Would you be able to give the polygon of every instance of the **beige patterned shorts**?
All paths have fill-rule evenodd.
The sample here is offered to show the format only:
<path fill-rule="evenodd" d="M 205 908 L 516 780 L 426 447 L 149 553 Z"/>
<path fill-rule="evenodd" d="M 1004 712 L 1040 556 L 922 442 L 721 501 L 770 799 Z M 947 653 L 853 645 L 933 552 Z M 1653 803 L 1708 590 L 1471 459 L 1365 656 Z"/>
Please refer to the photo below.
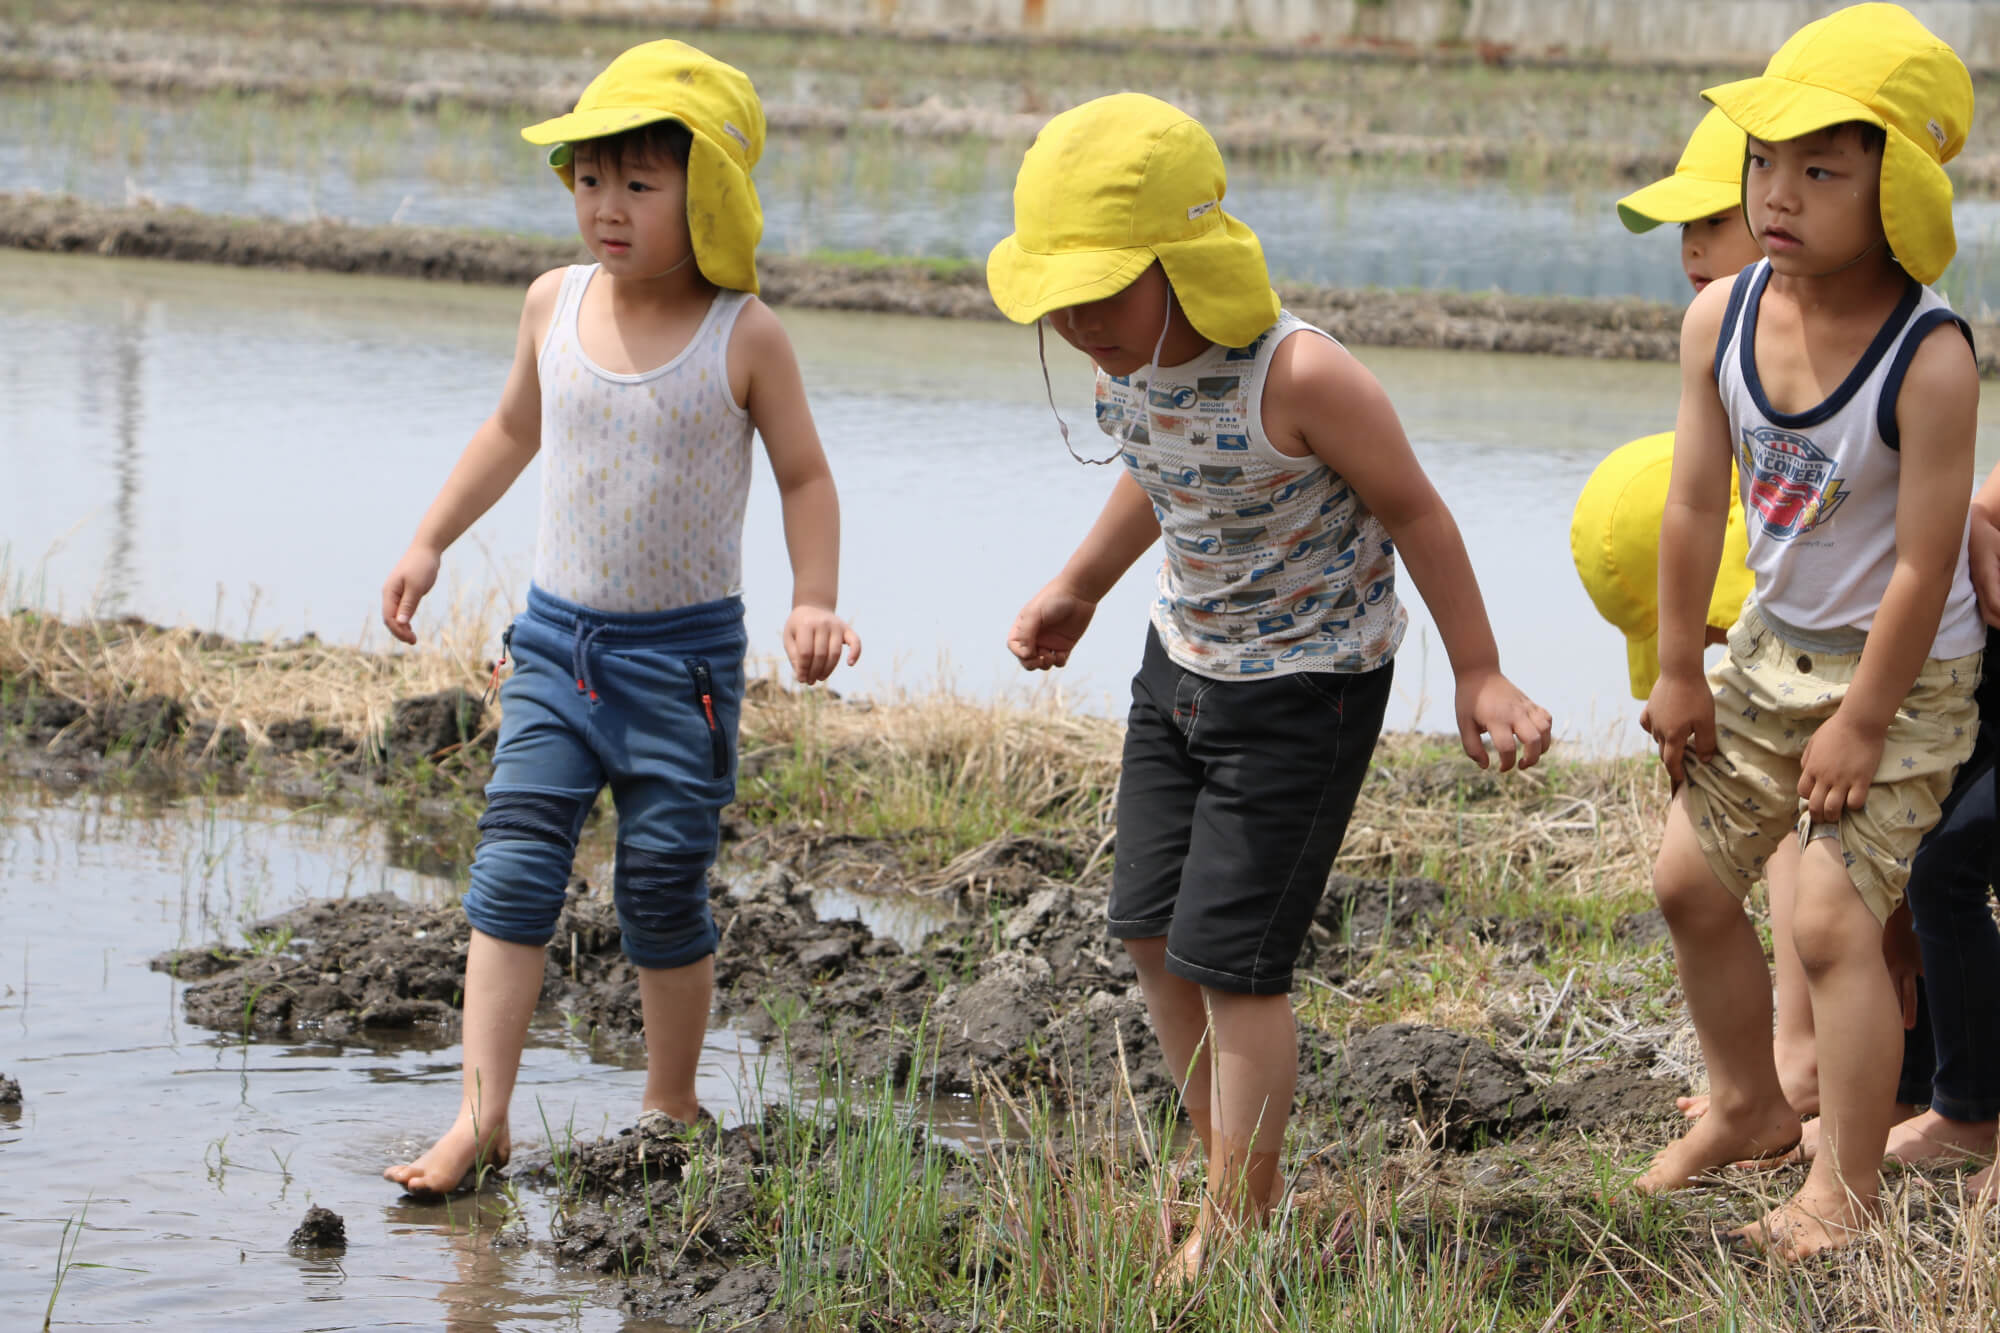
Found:
<path fill-rule="evenodd" d="M 1861 656 L 1804 652 L 1773 633 L 1752 604 L 1728 634 L 1728 652 L 1707 675 L 1715 699 L 1717 753 L 1707 762 L 1688 761 L 1687 809 L 1709 867 L 1734 894 L 1745 897 L 1783 837 L 1828 828 L 1811 822 L 1797 793 L 1803 751 L 1820 724 L 1831 718 L 1845 696 Z M 1928 659 L 1888 729 L 1882 756 L 1862 809 L 1844 811 L 1837 827 L 1843 858 L 1857 890 L 1878 920 L 1885 921 L 1902 900 L 1917 846 L 1937 821 L 1957 768 L 1971 753 L 1979 720 L 1973 695 L 1980 678 L 1981 656 L 1977 653 L 1955 659 Z"/>

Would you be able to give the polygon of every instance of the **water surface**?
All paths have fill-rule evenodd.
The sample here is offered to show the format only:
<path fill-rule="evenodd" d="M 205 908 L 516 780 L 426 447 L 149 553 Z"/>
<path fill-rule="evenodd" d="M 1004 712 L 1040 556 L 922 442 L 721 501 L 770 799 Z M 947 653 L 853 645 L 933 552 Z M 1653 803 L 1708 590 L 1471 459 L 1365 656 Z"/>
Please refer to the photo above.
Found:
<path fill-rule="evenodd" d="M 0 267 L 0 521 L 14 599 L 257 634 L 314 630 L 332 641 L 388 642 L 377 624 L 379 586 L 472 430 L 492 409 L 511 354 L 520 294 L 505 290 L 4 252 Z M 1112 590 L 1066 673 L 1026 678 L 1003 649 L 1013 613 L 1068 557 L 1109 491 L 1110 471 L 1069 462 L 1044 399 L 1031 332 L 998 323 L 786 310 L 843 502 L 842 606 L 867 639 L 862 667 L 835 677 L 839 689 L 876 694 L 942 683 L 978 696 L 1060 686 L 1079 707 L 1119 712 L 1142 642 L 1155 562 L 1149 555 Z M 1562 733 L 1595 744 L 1629 730 L 1622 640 L 1594 615 L 1567 551 L 1570 508 L 1588 472 L 1611 446 L 1671 424 L 1677 377 L 1671 365 L 1361 348 L 1397 405 L 1420 457 L 1462 526 L 1509 673 L 1555 712 Z M 487 592 L 518 607 L 532 560 L 536 474 L 534 468 L 448 556 L 444 583 L 419 618 L 420 631 Z M 760 462 L 747 520 L 745 582 L 753 653 L 775 655 L 791 589 L 774 488 Z M 1450 726 L 1451 679 L 1434 627 L 1406 577 L 1413 626 L 1399 663 L 1391 726 Z M 1056 399 L 1090 449 L 1088 363 L 1053 348 Z M 1980 467 L 1991 467 L 2000 437 L 1987 431 Z M 1985 421 L 2000 421 L 2000 396 L 1987 395 Z"/>

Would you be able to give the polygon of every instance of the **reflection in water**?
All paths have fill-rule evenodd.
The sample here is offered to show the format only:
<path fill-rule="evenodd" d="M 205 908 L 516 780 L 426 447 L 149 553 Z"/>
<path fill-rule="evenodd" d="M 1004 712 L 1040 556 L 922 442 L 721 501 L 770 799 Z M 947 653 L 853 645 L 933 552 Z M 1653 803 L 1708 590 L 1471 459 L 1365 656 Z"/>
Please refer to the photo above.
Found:
<path fill-rule="evenodd" d="M 114 616 L 127 612 L 135 586 L 135 555 L 137 538 L 139 482 L 139 438 L 142 415 L 142 348 L 148 305 L 139 298 L 127 297 L 112 339 L 111 360 L 115 398 L 115 434 L 112 457 L 114 492 L 110 551 L 91 608 L 95 616 Z"/>

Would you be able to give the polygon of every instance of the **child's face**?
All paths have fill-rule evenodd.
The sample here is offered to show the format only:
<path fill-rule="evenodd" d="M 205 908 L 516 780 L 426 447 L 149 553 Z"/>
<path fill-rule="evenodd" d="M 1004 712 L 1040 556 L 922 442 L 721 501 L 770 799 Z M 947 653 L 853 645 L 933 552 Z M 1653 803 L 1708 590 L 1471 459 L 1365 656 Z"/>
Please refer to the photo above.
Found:
<path fill-rule="evenodd" d="M 1107 298 L 1054 311 L 1046 317 L 1049 325 L 1074 347 L 1086 353 L 1105 373 L 1116 376 L 1130 375 L 1150 365 L 1169 318 L 1171 286 L 1157 261 L 1126 288 Z M 1192 352 L 1177 356 L 1176 338 L 1168 337 L 1169 347 L 1162 351 L 1163 364 L 1176 364 Z"/>
<path fill-rule="evenodd" d="M 641 156 L 628 153 L 614 165 L 587 140 L 574 148 L 575 211 L 579 233 L 594 257 L 614 276 L 633 280 L 659 276 L 683 262 L 692 251 L 692 242 L 686 214 L 686 178 L 684 168 L 664 154 Z"/>
<path fill-rule="evenodd" d="M 1743 268 L 1762 258 L 1762 252 L 1741 208 L 1731 208 L 1681 226 L 1681 254 L 1683 269 L 1695 292 L 1699 293 L 1712 281 L 1734 277 Z"/>
<path fill-rule="evenodd" d="M 1788 276 L 1813 277 L 1828 275 L 1851 264 L 1884 241 L 1880 213 L 1880 151 L 1867 148 L 1852 129 L 1831 129 L 1776 143 L 1750 138 L 1745 170 L 1745 202 L 1750 229 L 1776 272 Z"/>

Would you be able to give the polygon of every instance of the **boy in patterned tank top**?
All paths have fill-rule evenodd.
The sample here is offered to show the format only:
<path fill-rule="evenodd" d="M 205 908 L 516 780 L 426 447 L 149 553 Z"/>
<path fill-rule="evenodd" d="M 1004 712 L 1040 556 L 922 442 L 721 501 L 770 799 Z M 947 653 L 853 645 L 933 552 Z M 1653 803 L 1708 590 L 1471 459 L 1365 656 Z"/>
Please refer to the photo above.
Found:
<path fill-rule="evenodd" d="M 1945 162 L 1960 149 L 1972 115 L 1971 79 L 1955 54 L 1898 5 L 1856 5 L 1799 30 L 1759 76 L 1703 94 L 1748 133 L 1743 202 L 1766 259 L 1696 297 L 1683 324 L 1681 405 L 1660 552 L 1660 676 L 1642 716 L 1679 788 L 1653 877 L 1712 1084 L 1709 1111 L 1634 1182 L 1641 1193 L 1680 1188 L 1730 1161 L 1785 1153 L 1801 1133 L 1772 1063 L 1769 974 L 1742 899 L 1786 838 L 1801 843 L 1791 931 L 1812 999 L 1822 1141 L 1801 1193 L 1737 1235 L 1789 1258 L 1850 1242 L 1874 1215 L 1898 1072 L 1899 1003 L 1883 954 L 1883 925 L 1902 901 L 1912 858 L 1974 742 L 1983 629 L 1967 571 L 1966 535 L 1979 381 L 1966 327 L 1929 288 L 1955 252 Z M 1755 590 L 1721 662 L 1703 678 L 1702 625 L 1727 513 L 1731 456 L 1738 469 Z"/>
<path fill-rule="evenodd" d="M 1497 649 L 1457 526 L 1424 474 L 1380 385 L 1334 341 L 1279 308 L 1254 233 L 1222 209 L 1225 174 L 1215 143 L 1199 123 L 1166 103 L 1129 92 L 1093 101 L 1053 118 L 1027 153 L 1015 189 L 1015 232 L 990 255 L 988 281 L 999 309 L 1017 322 L 1049 325 L 1097 365 L 1097 418 L 1122 468 L 1102 515 L 1066 566 L 1015 618 L 1008 645 L 1027 670 L 1063 666 L 1112 583 L 1157 541 L 1165 549 L 1123 749 L 1109 927 L 1133 958 L 1162 1049 L 1210 1168 L 1202 1210 L 1162 1277 L 1192 1275 L 1221 1239 L 1261 1220 L 1277 1200 L 1279 1156 L 1296 1084 L 1297 1033 L 1289 999 L 1294 967 L 1381 729 L 1395 652 L 1407 622 L 1394 588 L 1399 549 L 1436 619 L 1457 677 L 1456 717 L 1465 752 L 1484 767 L 1489 734 L 1501 769 L 1534 764 L 1550 743 L 1550 717 L 1500 674 Z"/>
<path fill-rule="evenodd" d="M 574 195 L 577 227 L 597 263 L 546 272 L 528 290 L 512 368 L 495 413 L 475 435 L 382 590 L 382 616 L 396 638 L 414 643 L 411 617 L 436 580 L 443 551 L 501 496 L 539 451 L 542 461 L 539 536 L 527 608 L 504 639 L 514 667 L 501 692 L 503 719 L 464 908 L 473 928 L 465 972 L 462 1098 L 452 1126 L 426 1153 L 383 1174 L 414 1194 L 440 1194 L 510 1155 L 509 1104 L 579 834 L 601 789 L 610 785 L 619 816 L 613 890 L 624 950 L 637 969 L 648 1064 L 642 1108 L 686 1123 L 696 1118 L 695 1072 L 710 1005 L 716 940 L 705 877 L 717 851 L 720 811 L 733 797 L 745 643 L 740 587 L 740 543 L 753 433 L 762 435 L 778 487 L 796 582 L 783 644 L 800 683 L 813 684 L 859 654 L 859 638 L 837 617 L 838 503 L 788 338 L 756 294 L 761 212 L 749 175 L 763 146 L 764 113 L 745 75 L 679 42 L 657 41 L 627 50 L 585 89 L 573 112 L 522 131 L 531 143 L 556 145 L 549 161 Z"/>

